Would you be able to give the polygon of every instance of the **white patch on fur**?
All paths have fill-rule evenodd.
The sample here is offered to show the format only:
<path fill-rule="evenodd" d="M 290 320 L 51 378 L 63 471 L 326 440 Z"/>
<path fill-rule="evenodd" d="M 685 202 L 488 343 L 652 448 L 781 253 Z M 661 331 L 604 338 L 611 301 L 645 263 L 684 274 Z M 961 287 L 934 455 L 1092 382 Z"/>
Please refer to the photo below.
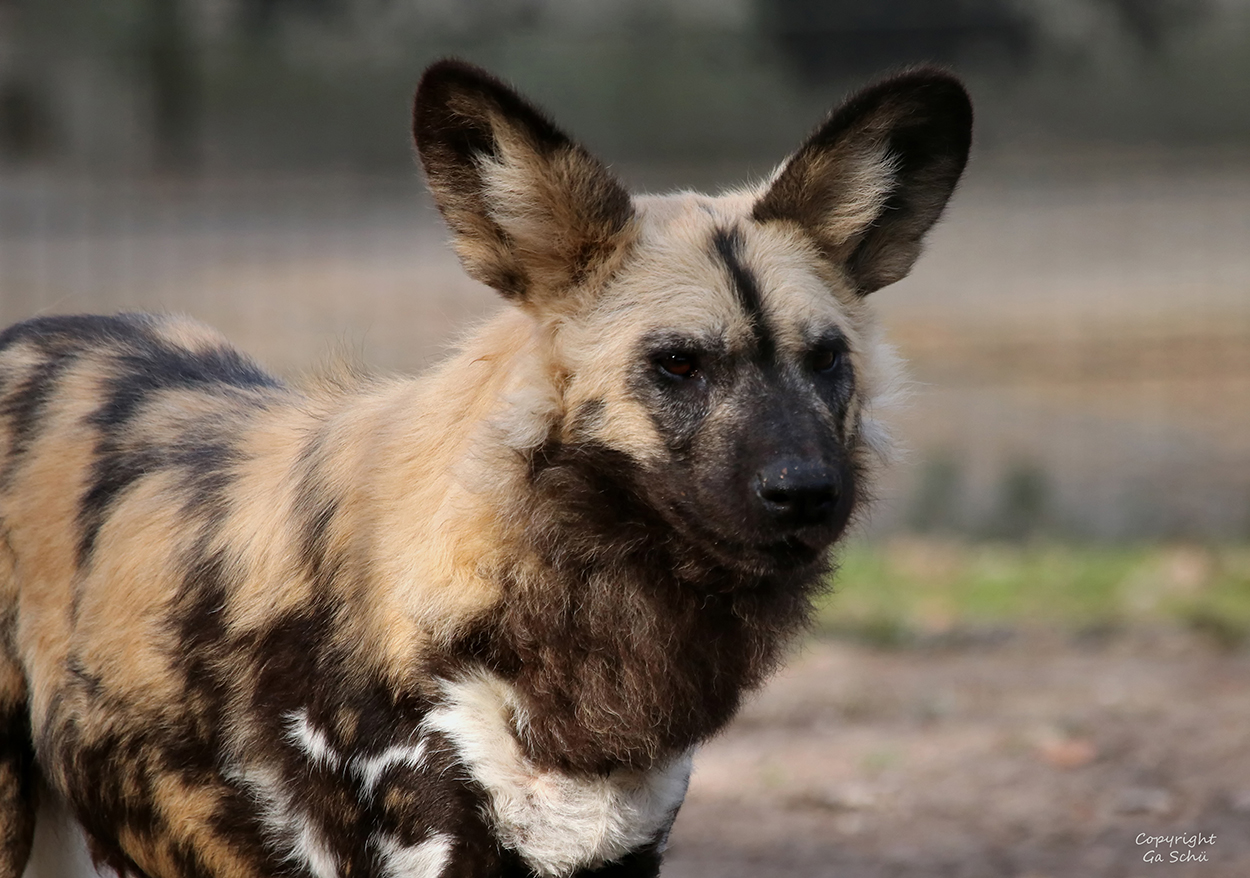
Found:
<path fill-rule="evenodd" d="M 414 846 L 404 846 L 392 838 L 384 837 L 378 845 L 383 867 L 383 878 L 438 878 L 442 873 L 449 859 L 452 847 L 452 838 L 445 834 L 439 833 Z"/>
<path fill-rule="evenodd" d="M 311 873 L 317 878 L 338 878 L 336 860 L 310 819 L 306 817 L 298 821 L 298 829 L 294 840 L 293 857 L 306 863 Z"/>
<path fill-rule="evenodd" d="M 425 753 L 425 740 L 419 740 L 413 745 L 393 745 L 374 757 L 358 757 L 352 760 L 351 769 L 360 779 L 366 793 L 371 794 L 383 774 L 394 766 L 407 766 L 414 769 L 418 768 L 423 764 Z"/>
<path fill-rule="evenodd" d="M 375 756 L 358 756 L 346 761 L 346 766 L 361 782 L 366 794 L 372 795 L 378 782 L 386 771 L 395 766 L 407 766 L 416 770 L 423 764 L 426 744 L 422 739 L 412 743 L 391 745 Z M 288 740 L 308 756 L 309 760 L 315 765 L 337 770 L 343 766 L 345 761 L 333 748 L 324 733 L 310 723 L 306 708 L 287 714 Z"/>
<path fill-rule="evenodd" d="M 549 381 L 543 381 L 534 389 L 519 389 L 507 395 L 502 413 L 495 419 L 494 424 L 499 431 L 503 445 L 507 448 L 523 452 L 536 448 L 550 436 L 551 428 L 559 419 L 561 401 Z"/>
<path fill-rule="evenodd" d="M 426 726 L 449 737 L 473 779 L 487 791 L 494 832 L 505 846 L 517 852 L 536 873 L 547 878 L 566 876 L 580 868 L 594 868 L 654 841 L 664 832 L 685 795 L 691 766 L 691 754 L 686 754 L 667 765 L 645 772 L 618 770 L 606 776 L 581 776 L 540 769 L 525 757 L 512 724 L 524 729 L 526 713 L 515 690 L 497 676 L 481 672 L 441 684 L 446 700 L 426 719 Z"/>
<path fill-rule="evenodd" d="M 307 710 L 303 709 L 287 714 L 288 739 L 307 755 L 315 765 L 323 765 L 330 768 L 338 768 L 340 761 L 338 755 L 334 751 L 324 733 L 313 726 L 308 719 Z"/>
<path fill-rule="evenodd" d="M 911 385 L 906 376 L 901 359 L 894 348 L 882 340 L 879 328 L 873 325 L 866 335 L 868 343 L 865 354 L 866 366 L 863 383 L 860 414 L 860 437 L 872 452 L 880 465 L 890 464 L 899 457 L 900 450 L 888 426 L 887 419 L 905 405 L 911 393 Z"/>
<path fill-rule="evenodd" d="M 334 857 L 311 818 L 297 809 L 292 796 L 275 770 L 253 767 L 234 776 L 251 791 L 260 808 L 260 817 L 270 841 L 284 858 L 304 865 L 315 878 L 338 878 L 337 864 Z"/>

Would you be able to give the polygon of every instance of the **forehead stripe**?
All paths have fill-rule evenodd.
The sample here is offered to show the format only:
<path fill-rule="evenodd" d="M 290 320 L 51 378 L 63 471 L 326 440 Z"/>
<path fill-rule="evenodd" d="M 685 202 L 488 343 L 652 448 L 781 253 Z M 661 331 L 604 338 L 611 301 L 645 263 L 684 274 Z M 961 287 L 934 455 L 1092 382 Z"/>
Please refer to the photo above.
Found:
<path fill-rule="evenodd" d="M 761 355 L 771 359 L 775 346 L 764 316 L 761 296 L 757 278 L 742 262 L 741 253 L 743 242 L 741 230 L 737 227 L 730 229 L 718 228 L 714 231 L 712 240 L 714 253 L 726 267 L 739 303 L 751 324 L 755 341 Z"/>

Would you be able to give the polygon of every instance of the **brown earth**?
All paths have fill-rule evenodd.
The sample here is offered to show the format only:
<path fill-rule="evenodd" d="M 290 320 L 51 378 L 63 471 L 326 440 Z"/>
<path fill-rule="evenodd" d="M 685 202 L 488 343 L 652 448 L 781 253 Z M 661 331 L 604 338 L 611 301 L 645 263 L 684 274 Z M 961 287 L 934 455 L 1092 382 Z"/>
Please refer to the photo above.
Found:
<path fill-rule="evenodd" d="M 730 730 L 699 752 L 688 800 L 676 824 L 664 873 L 667 878 L 814 878 L 822 875 L 843 878 L 1142 878 L 1146 876 L 1240 878 L 1250 875 L 1250 654 L 1220 652 L 1184 634 L 1158 632 L 1078 639 L 1042 634 L 1001 636 L 955 649 L 887 651 L 842 642 L 814 641 L 748 706 Z M 1141 843 L 1140 836 L 1204 835 L 1195 846 Z M 1205 861 L 1177 863 L 1172 854 L 1205 856 Z M 1153 851 L 1162 862 L 1146 862 Z"/>

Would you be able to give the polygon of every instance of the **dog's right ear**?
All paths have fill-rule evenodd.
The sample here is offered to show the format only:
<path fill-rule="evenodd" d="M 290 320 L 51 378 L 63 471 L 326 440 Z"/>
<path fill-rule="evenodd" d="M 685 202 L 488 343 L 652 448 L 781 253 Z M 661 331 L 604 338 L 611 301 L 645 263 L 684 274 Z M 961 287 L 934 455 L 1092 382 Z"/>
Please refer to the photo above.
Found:
<path fill-rule="evenodd" d="M 431 65 L 422 77 L 414 103 L 414 138 L 436 204 L 454 234 L 456 249 L 467 272 L 509 298 L 530 303 L 556 296 L 581 281 L 596 263 L 607 259 L 623 242 L 634 212 L 629 196 L 605 167 L 512 89 L 478 67 L 449 58 Z"/>

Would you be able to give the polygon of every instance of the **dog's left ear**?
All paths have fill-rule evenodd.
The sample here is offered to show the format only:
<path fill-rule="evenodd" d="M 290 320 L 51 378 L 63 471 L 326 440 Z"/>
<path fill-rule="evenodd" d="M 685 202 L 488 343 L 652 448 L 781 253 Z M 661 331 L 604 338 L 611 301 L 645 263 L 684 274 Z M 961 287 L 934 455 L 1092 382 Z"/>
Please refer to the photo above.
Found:
<path fill-rule="evenodd" d="M 956 78 L 942 70 L 923 68 L 901 74 L 863 90 L 846 101 L 783 166 L 753 208 L 753 218 L 760 222 L 789 221 L 798 224 L 828 257 L 843 266 L 861 294 L 867 294 L 905 277 L 918 257 L 923 236 L 940 216 L 965 166 L 971 142 L 972 112 L 969 96 Z"/>
<path fill-rule="evenodd" d="M 479 68 L 452 58 L 433 64 L 422 77 L 414 102 L 414 139 L 436 203 L 455 236 L 455 247 L 467 272 L 511 299 L 531 303 L 547 300 L 579 282 L 595 263 L 609 257 L 620 245 L 634 212 L 629 196 L 604 166 L 511 88 Z"/>

